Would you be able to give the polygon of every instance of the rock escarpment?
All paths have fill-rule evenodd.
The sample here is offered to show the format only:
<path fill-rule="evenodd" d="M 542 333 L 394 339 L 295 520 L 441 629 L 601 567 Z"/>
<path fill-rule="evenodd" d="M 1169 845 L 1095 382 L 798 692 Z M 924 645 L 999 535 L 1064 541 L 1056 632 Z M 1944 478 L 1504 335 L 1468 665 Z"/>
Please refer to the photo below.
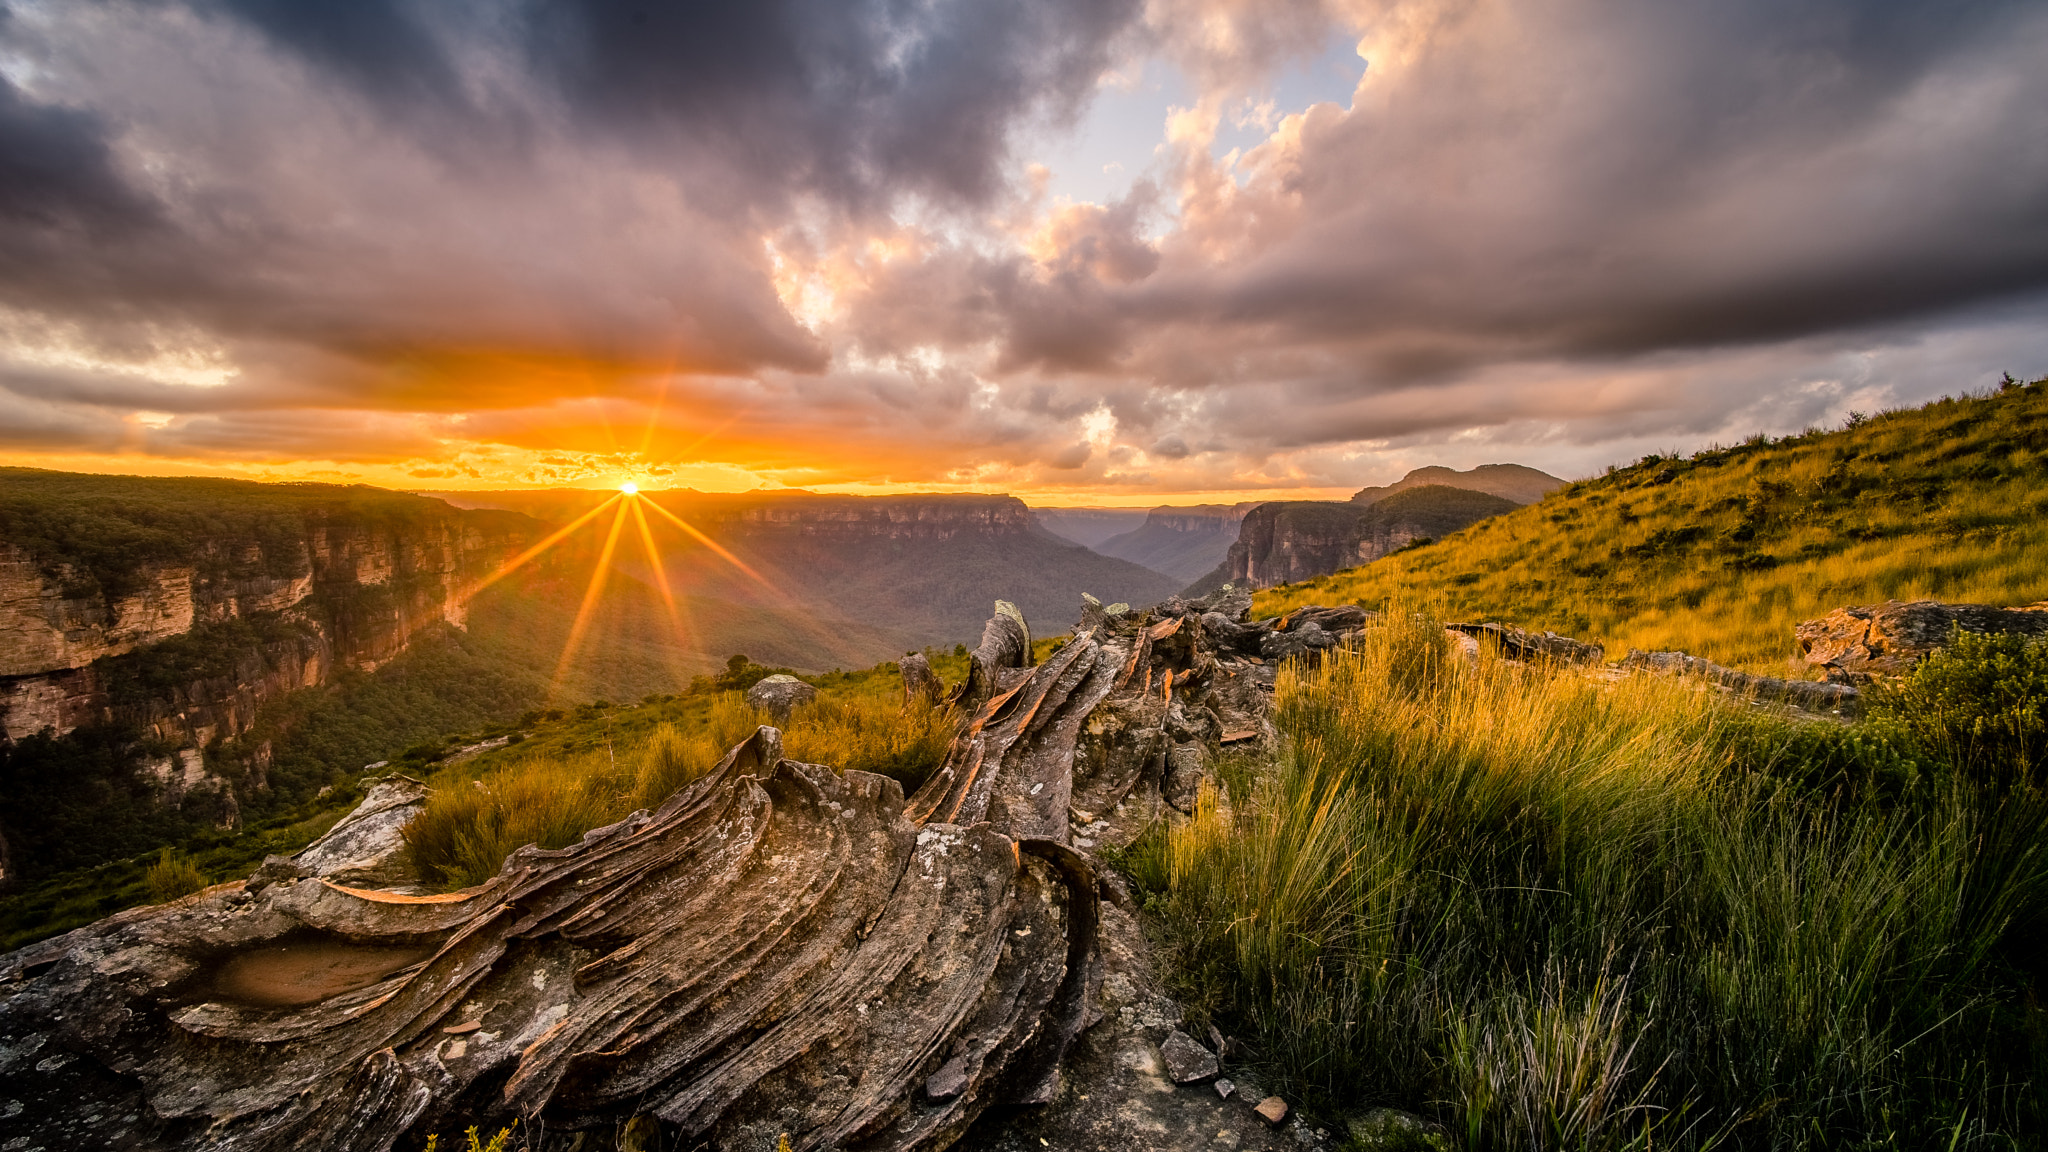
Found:
<path fill-rule="evenodd" d="M 413 515 L 400 522 L 356 512 L 343 505 L 291 509 L 295 523 L 257 535 L 235 533 L 190 539 L 183 555 L 139 563 L 111 590 L 85 566 L 61 554 L 0 541 L 0 732 L 13 741 L 45 730 L 60 736 L 84 725 L 118 720 L 137 724 L 159 741 L 198 747 L 247 729 L 262 703 L 292 689 L 323 683 L 342 667 L 370 669 L 400 653 L 418 630 L 443 621 L 462 622 L 462 593 L 536 535 L 539 525 L 499 513 L 464 513 L 417 499 Z M 207 637 L 203 676 L 170 683 L 150 669 L 152 651 L 196 632 Z"/>
<path fill-rule="evenodd" d="M 1256 588 L 1301 581 L 1367 563 L 1417 541 L 1432 540 L 1518 506 L 1511 501 L 1484 493 L 1440 485 L 1406 489 L 1371 503 L 1269 502 L 1252 509 L 1245 517 L 1226 560 L 1228 580 Z"/>
<path fill-rule="evenodd" d="M 992 658 L 986 691 L 935 777 L 908 802 L 890 779 L 784 759 L 776 730 L 763 727 L 703 779 L 564 850 L 521 849 L 488 884 L 438 897 L 341 883 L 336 876 L 377 874 L 390 849 L 393 814 L 416 799 L 401 780 L 379 785 L 361 815 L 294 860 L 271 860 L 248 881 L 124 914 L 0 959 L 0 1072 L 19 1107 L 0 1119 L 0 1135 L 51 1148 L 379 1150 L 468 1123 L 522 1122 L 539 1147 L 582 1147 L 575 1133 L 662 1130 L 666 1146 L 823 1149 L 937 1149 L 951 1145 L 986 1108 L 1079 1101 L 1060 1069 L 1076 1055 L 1075 1079 L 1132 1093 L 1131 1111 L 1069 1108 L 1030 1115 L 1035 1132 L 1136 1146 L 1162 1133 L 1279 1148 L 1242 1106 L 1211 1093 L 1155 1098 L 1159 1049 L 1179 1014 L 1144 983 L 1143 942 L 1115 881 L 1096 868 L 1091 849 L 1126 842 L 1165 806 L 1168 771 L 1202 771 L 1185 750 L 1271 736 L 1265 713 L 1273 667 L 1256 656 L 1277 633 L 1307 651 L 1330 647 L 1364 615 L 1355 609 L 1253 624 L 1241 619 L 1249 597 L 1228 595 L 1139 615 L 1091 607 L 1074 637 L 1037 668 Z M 993 626 L 991 650 L 1006 650 L 1007 626 Z"/>

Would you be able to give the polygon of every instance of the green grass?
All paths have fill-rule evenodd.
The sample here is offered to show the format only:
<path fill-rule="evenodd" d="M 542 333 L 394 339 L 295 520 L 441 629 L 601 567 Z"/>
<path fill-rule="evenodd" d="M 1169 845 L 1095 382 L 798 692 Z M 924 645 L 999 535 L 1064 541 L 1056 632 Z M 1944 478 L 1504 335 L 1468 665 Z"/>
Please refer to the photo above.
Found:
<path fill-rule="evenodd" d="M 1368 607 L 1440 596 L 1451 619 L 1498 619 L 1602 642 L 1617 657 L 1628 648 L 1686 651 L 1730 665 L 1783 676 L 1794 654 L 1792 627 L 1842 605 L 1925 598 L 2010 606 L 2048 598 L 2048 379 L 1853 420 L 1848 427 L 1706 450 L 1685 458 L 1654 456 L 1559 490 L 1539 503 L 1483 522 L 1436 542 L 1323 578 L 1268 590 L 1257 598 L 1259 614 L 1276 614 L 1301 604 L 1358 602 Z"/>
<path fill-rule="evenodd" d="M 1282 671 L 1277 714 L 1292 750 L 1235 786 L 1204 794 L 1193 819 L 1156 832 L 1127 853 L 1189 1009 L 1244 1037 L 1283 1089 L 1331 1112 L 1390 1105 L 1435 1116 L 1472 1149 L 1657 1147 L 2007 1147 L 2044 1124 L 2040 936 L 2048 905 L 2048 805 L 2038 792 L 1983 789 L 1952 773 L 1897 787 L 1899 750 L 1883 730 L 1793 725 L 1678 682 L 1644 676 L 1614 683 L 1486 659 L 1474 666 L 1452 659 L 1435 624 L 1402 613 L 1314 671 Z"/>

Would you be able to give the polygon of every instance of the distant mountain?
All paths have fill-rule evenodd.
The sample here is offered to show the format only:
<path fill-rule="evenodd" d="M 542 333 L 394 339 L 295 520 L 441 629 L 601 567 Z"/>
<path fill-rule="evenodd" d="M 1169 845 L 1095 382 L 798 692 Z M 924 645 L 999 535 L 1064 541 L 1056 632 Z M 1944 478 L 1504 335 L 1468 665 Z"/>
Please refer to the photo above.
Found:
<path fill-rule="evenodd" d="M 1350 498 L 1353 503 L 1370 505 L 1396 493 L 1423 486 L 1442 486 L 1486 493 L 1523 505 L 1535 503 L 1551 492 L 1563 487 L 1567 482 L 1536 469 L 1514 464 L 1487 464 L 1462 472 L 1439 466 L 1431 466 L 1413 470 L 1396 483 L 1385 486 L 1364 488 Z"/>
<path fill-rule="evenodd" d="M 1368 504 L 1325 502 L 1269 502 L 1253 508 L 1245 518 L 1225 563 L 1222 578 L 1260 588 L 1309 579 L 1366 564 L 1418 540 L 1433 540 L 1518 507 L 1513 501 L 1487 493 L 1438 484 L 1404 489 Z M 1222 582 L 1212 575 L 1203 584 Z"/>
<path fill-rule="evenodd" d="M 1167 575 L 1184 584 L 1202 576 L 1224 560 L 1231 544 L 1236 540 L 1240 521 L 1258 502 L 1229 505 L 1162 506 L 1151 509 L 1140 526 L 1094 545 L 1094 550 L 1105 555 L 1123 559 Z"/>
<path fill-rule="evenodd" d="M 1148 512 L 1144 509 L 1081 507 L 1034 507 L 1032 511 L 1040 526 L 1065 539 L 1100 551 L 1098 546 L 1108 540 L 1136 529 L 1145 522 Z"/>

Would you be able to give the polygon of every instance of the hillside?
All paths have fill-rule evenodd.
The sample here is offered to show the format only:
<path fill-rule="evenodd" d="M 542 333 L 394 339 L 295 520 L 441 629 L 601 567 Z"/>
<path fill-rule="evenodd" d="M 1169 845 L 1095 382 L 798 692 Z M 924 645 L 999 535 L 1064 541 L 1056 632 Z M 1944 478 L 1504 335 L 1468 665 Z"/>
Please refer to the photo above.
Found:
<path fill-rule="evenodd" d="M 1494 618 L 1600 641 L 1610 651 L 1680 649 L 1727 664 L 1782 674 L 1791 653 L 1792 625 L 1841 605 L 1928 598 L 1999 605 L 2026 604 L 2048 597 L 2048 380 L 1851 419 L 1846 427 L 1773 439 L 1763 436 L 1681 457 L 1652 456 L 1554 492 L 1540 503 L 1479 523 L 1447 539 L 1338 574 L 1264 592 L 1258 611 L 1279 613 L 1299 604 L 1353 601 L 1375 607 L 1396 600 L 1436 605 L 1451 618 Z"/>
<path fill-rule="evenodd" d="M 1149 510 L 1141 526 L 1093 545 L 1097 552 L 1135 563 L 1171 577 L 1185 585 L 1222 563 L 1236 538 L 1241 520 L 1256 503 L 1229 505 L 1162 506 Z"/>
<path fill-rule="evenodd" d="M 1421 540 L 1433 539 L 1518 507 L 1510 500 L 1474 490 L 1437 485 L 1404 489 L 1371 503 L 1306 502 L 1268 502 L 1247 513 L 1222 568 L 1197 587 L 1229 581 L 1260 588 L 1310 578 L 1372 561 Z"/>

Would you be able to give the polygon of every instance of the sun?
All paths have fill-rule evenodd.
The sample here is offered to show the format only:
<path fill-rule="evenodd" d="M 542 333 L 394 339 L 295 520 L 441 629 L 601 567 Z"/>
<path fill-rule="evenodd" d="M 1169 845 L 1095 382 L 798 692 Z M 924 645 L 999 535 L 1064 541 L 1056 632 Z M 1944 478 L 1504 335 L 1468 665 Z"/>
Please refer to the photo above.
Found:
<path fill-rule="evenodd" d="M 637 493 L 637 484 L 631 481 L 620 484 L 619 489 L 623 494 L 632 495 Z"/>

